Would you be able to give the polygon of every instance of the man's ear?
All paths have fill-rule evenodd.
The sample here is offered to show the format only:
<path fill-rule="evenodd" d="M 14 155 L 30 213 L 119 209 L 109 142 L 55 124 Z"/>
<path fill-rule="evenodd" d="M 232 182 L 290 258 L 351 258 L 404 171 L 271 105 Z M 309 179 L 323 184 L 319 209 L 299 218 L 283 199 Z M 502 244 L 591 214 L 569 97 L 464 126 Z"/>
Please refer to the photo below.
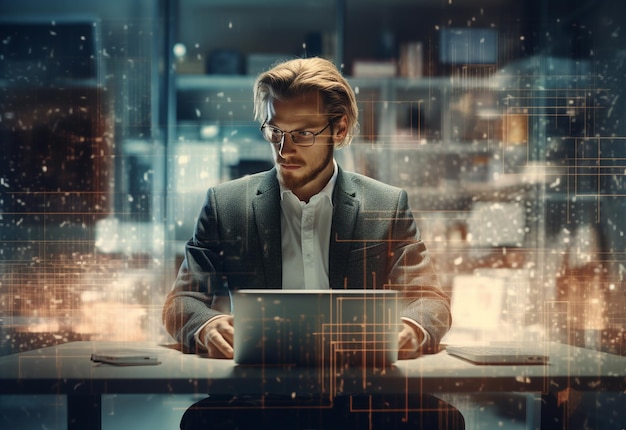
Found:
<path fill-rule="evenodd" d="M 341 117 L 333 122 L 333 142 L 338 143 L 342 142 L 346 137 L 348 131 L 347 124 L 347 119 L 345 114 Z"/>

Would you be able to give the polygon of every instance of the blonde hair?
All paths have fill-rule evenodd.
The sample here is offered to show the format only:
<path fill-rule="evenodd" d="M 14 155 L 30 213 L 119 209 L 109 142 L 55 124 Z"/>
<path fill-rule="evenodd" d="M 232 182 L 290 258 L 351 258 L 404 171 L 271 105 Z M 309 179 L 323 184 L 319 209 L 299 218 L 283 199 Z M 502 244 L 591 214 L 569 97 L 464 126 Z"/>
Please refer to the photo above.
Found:
<path fill-rule="evenodd" d="M 283 100 L 312 91 L 318 91 L 321 95 L 330 118 L 335 119 L 345 115 L 347 124 L 347 133 L 342 142 L 336 144 L 336 149 L 349 145 L 352 139 L 358 132 L 358 109 L 354 92 L 352 88 L 333 63 L 323 58 L 315 57 L 304 59 L 292 59 L 279 64 L 258 76 L 254 85 L 254 118 L 261 123 L 267 120 L 268 114 L 268 104 L 272 99 Z"/>

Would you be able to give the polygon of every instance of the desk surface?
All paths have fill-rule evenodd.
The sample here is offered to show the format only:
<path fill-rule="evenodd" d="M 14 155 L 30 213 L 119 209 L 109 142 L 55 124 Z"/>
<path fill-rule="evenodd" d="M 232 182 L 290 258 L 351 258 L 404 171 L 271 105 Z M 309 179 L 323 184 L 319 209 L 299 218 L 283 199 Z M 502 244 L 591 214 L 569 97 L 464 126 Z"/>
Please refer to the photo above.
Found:
<path fill-rule="evenodd" d="M 236 366 L 232 360 L 207 359 L 193 354 L 184 354 L 172 348 L 145 344 L 109 342 L 74 342 L 51 347 L 0 357 L 0 394 L 139 394 L 144 393 L 161 394 L 170 393 L 255 394 L 318 393 L 327 394 L 363 392 L 504 392 L 548 392 L 571 388 L 583 391 L 623 391 L 626 386 L 626 357 L 554 343 L 544 344 L 544 352 L 550 356 L 550 364 L 526 366 L 492 366 L 476 365 L 448 355 L 445 351 L 411 360 L 403 360 L 386 369 L 351 369 Z M 162 363 L 154 366 L 130 366 L 124 367 L 92 363 L 90 359 L 92 353 L 109 348 L 135 348 L 156 353 Z"/>

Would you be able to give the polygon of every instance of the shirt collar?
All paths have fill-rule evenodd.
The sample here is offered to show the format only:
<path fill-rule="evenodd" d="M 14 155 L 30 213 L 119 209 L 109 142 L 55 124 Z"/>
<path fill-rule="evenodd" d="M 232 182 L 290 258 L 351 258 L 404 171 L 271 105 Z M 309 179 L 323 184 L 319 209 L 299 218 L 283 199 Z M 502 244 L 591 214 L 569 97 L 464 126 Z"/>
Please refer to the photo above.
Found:
<path fill-rule="evenodd" d="M 338 167 L 335 159 L 333 159 L 333 167 L 334 169 L 333 174 L 328 182 L 325 186 L 317 195 L 326 196 L 332 204 L 332 196 L 337 178 L 338 174 Z M 284 187 L 279 180 L 280 192 L 281 200 L 283 200 L 286 194 L 293 194 L 292 191 Z"/>

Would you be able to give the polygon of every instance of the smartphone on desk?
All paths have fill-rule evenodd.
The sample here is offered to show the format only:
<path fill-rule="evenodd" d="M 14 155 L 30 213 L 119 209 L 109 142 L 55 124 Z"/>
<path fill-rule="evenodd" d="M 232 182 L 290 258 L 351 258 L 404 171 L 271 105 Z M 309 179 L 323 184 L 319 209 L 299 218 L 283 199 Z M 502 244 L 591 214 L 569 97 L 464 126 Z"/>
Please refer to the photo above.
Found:
<path fill-rule="evenodd" d="M 109 350 L 104 350 L 96 352 L 91 355 L 92 362 L 109 364 L 119 366 L 159 365 L 160 363 L 157 355 L 153 353 L 139 350 L 127 349 L 113 349 Z"/>
<path fill-rule="evenodd" d="M 447 353 L 454 356 L 471 362 L 475 364 L 490 365 L 540 365 L 549 363 L 549 356 L 529 348 L 516 346 L 494 345 L 447 345 L 446 348 Z"/>

